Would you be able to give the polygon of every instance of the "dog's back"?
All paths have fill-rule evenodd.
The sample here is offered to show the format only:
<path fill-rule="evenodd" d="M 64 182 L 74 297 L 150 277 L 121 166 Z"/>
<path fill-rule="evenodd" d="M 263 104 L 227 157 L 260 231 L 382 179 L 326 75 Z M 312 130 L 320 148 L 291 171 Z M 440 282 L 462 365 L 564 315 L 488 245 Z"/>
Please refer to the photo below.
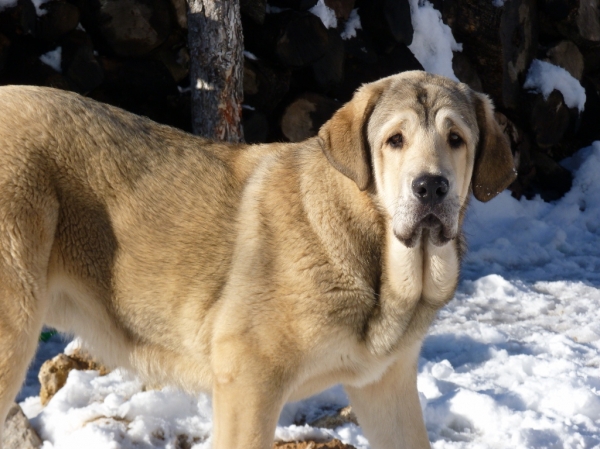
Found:
<path fill-rule="evenodd" d="M 241 192 L 253 168 L 269 149 L 264 147 L 246 148 L 213 143 L 70 93 L 35 87 L 0 87 L 0 309 L 0 381 L 0 397 L 14 397 L 35 347 L 42 322 L 83 337 L 109 365 L 135 366 L 158 380 L 180 363 L 177 356 L 190 344 L 201 354 L 204 347 L 197 326 L 209 312 L 227 277 L 235 233 L 235 218 Z M 201 384 L 207 364 L 197 365 L 188 359 L 184 371 Z M 180 325 L 173 330 L 173 320 Z M 190 380 L 180 382 L 190 387 Z"/>

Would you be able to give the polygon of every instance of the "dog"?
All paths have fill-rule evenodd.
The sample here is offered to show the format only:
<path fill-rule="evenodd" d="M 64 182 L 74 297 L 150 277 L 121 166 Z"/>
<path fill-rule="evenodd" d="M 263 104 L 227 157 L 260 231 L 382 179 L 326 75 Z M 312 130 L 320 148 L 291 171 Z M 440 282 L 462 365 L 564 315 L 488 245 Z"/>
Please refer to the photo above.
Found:
<path fill-rule="evenodd" d="M 43 324 L 81 337 L 88 349 L 106 364 L 133 370 L 150 383 L 175 385 L 190 392 L 211 391 L 214 410 L 213 448 L 270 449 L 278 417 L 285 402 L 302 398 L 338 383 L 343 384 L 362 428 L 373 448 L 429 448 L 416 386 L 418 355 L 426 332 L 437 311 L 454 296 L 464 245 L 460 230 L 471 191 L 481 202 L 493 198 L 516 178 L 510 146 L 495 120 L 490 99 L 460 83 L 423 72 L 405 72 L 365 85 L 319 129 L 318 136 L 299 143 L 249 145 L 212 142 L 74 94 L 43 87 L 8 86 L 0 88 L 0 418 L 2 424 L 31 362 Z"/>

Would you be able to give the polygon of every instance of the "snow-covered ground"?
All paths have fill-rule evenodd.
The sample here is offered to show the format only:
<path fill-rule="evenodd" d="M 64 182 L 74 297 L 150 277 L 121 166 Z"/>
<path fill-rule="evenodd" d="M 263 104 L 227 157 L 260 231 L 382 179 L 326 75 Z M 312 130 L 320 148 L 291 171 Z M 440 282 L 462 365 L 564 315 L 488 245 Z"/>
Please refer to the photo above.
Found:
<path fill-rule="evenodd" d="M 575 175 L 572 191 L 555 203 L 545 203 L 539 199 L 516 201 L 506 191 L 486 205 L 473 200 L 465 225 L 471 249 L 463 265 L 463 276 L 455 299 L 441 311 L 426 340 L 420 363 L 418 385 L 429 435 L 435 449 L 482 448 L 600 448 L 600 141 L 564 163 Z M 196 449 L 210 447 L 211 403 L 207 395 L 193 397 L 169 388 L 158 391 L 144 391 L 143 385 L 130 374 L 118 370 L 100 378 L 96 372 L 71 372 L 67 384 L 40 413 L 39 398 L 30 396 L 21 404 L 45 441 L 44 449 L 105 449 L 154 448 L 177 449 L 186 440 Z M 357 426 L 349 424 L 334 430 L 318 429 L 296 423 L 309 422 L 348 403 L 340 386 L 307 400 L 285 406 L 275 437 L 285 440 L 333 436 L 362 449 L 370 447 Z M 44 359 L 60 346 L 55 337 L 52 344 L 42 344 L 39 359 Z M 24 392 L 27 396 L 34 391 L 38 363 L 33 369 Z"/>

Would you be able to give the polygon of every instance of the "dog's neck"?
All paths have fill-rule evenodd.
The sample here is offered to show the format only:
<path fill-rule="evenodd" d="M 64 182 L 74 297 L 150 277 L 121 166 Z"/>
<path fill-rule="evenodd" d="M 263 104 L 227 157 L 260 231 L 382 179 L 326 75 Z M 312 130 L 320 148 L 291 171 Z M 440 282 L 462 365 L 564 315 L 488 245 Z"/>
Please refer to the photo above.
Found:
<path fill-rule="evenodd" d="M 378 355 L 387 355 L 396 350 L 399 341 L 410 341 L 407 334 L 413 334 L 417 338 L 421 338 L 426 331 L 437 310 L 450 300 L 454 293 L 459 270 L 459 262 L 456 243 L 452 241 L 442 246 L 435 246 L 429 240 L 422 237 L 419 243 L 412 248 L 408 248 L 395 237 L 390 225 L 386 235 L 386 246 L 382 253 L 382 278 L 378 306 L 378 310 L 370 318 L 365 338 L 370 351 Z"/>
<path fill-rule="evenodd" d="M 363 333 L 367 345 L 372 354 L 387 355 L 396 349 L 399 341 L 408 333 L 416 332 L 420 335 L 426 331 L 437 310 L 452 298 L 458 277 L 459 263 L 459 245 L 455 239 L 442 246 L 433 245 L 427 236 L 427 232 L 423 232 L 418 244 L 409 249 L 397 239 L 393 232 L 391 220 L 378 202 L 376 191 L 360 191 L 355 184 L 328 164 L 302 164 L 306 169 L 318 171 L 306 178 L 319 181 L 303 187 L 305 200 L 311 204 L 309 218 L 322 243 L 337 242 L 337 246 L 328 250 L 332 263 L 339 266 L 342 272 L 352 272 L 358 275 L 354 279 L 363 278 L 366 295 L 371 294 L 373 306 L 364 324 Z M 322 223 L 321 216 L 336 217 L 334 222 Z M 334 239 L 332 234 L 352 236 L 349 240 Z M 325 204 L 319 198 L 336 198 L 335 202 Z M 323 208 L 337 210 L 332 215 L 320 212 Z M 324 190 L 335 190 L 336 194 L 326 194 Z M 323 156 L 312 154 L 318 158 Z"/>

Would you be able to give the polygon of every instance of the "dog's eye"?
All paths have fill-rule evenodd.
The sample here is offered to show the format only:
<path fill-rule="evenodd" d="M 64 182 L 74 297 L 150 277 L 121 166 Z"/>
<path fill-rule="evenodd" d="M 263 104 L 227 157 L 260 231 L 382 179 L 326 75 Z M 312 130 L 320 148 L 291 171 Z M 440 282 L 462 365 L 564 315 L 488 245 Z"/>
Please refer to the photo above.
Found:
<path fill-rule="evenodd" d="M 396 148 L 398 149 L 402 147 L 404 142 L 403 139 L 403 135 L 400 133 L 394 135 L 388 139 L 388 143 L 391 147 Z"/>
<path fill-rule="evenodd" d="M 450 133 L 449 137 L 448 138 L 449 143 L 452 148 L 456 148 L 460 147 L 463 143 L 463 139 L 456 133 Z"/>

